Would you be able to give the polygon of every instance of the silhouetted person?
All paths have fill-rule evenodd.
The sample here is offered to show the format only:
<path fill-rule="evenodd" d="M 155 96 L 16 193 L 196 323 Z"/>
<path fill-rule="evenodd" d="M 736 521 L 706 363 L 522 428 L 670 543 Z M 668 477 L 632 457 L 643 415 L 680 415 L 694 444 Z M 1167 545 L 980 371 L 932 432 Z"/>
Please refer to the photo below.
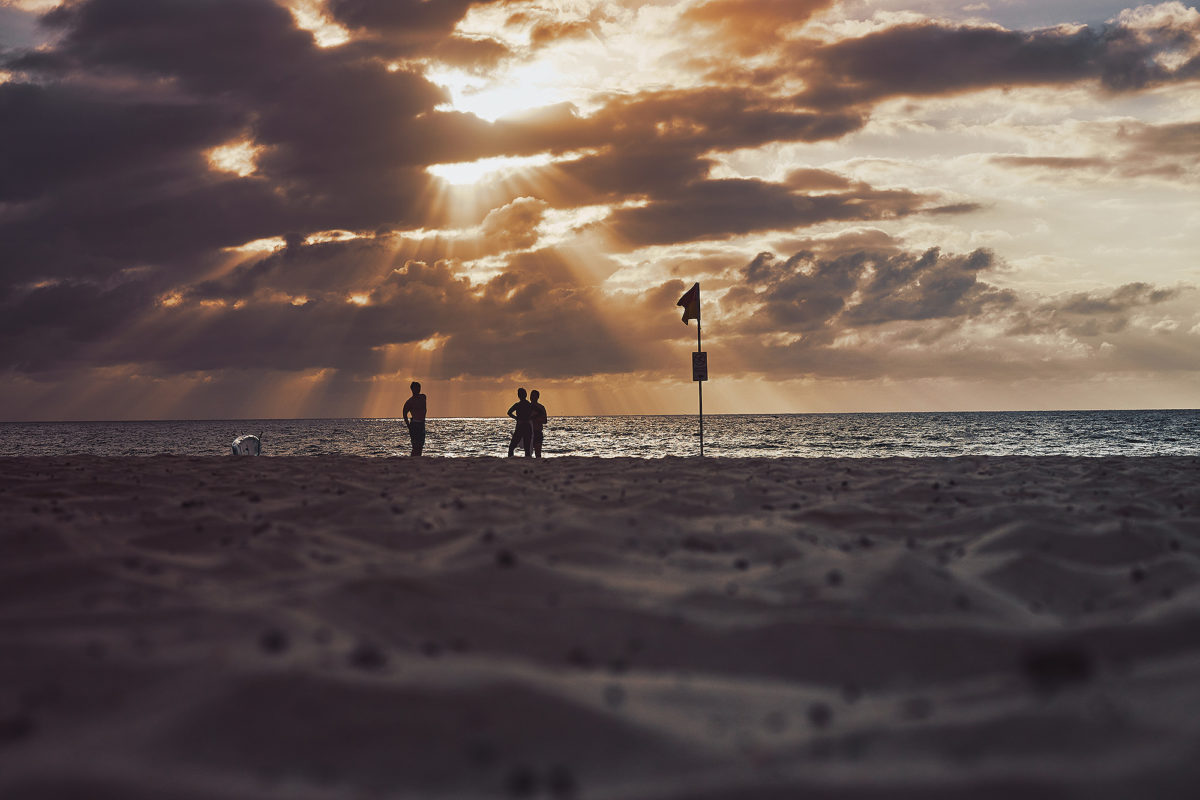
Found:
<path fill-rule="evenodd" d="M 421 456 L 425 442 L 426 432 L 425 422 L 427 407 L 427 400 L 426 395 L 420 392 L 421 386 L 419 382 L 413 381 L 410 386 L 413 395 L 404 404 L 402 414 L 405 424 L 409 431 L 412 444 L 412 456 Z"/>
<path fill-rule="evenodd" d="M 531 419 L 533 411 L 533 406 L 526 398 L 526 389 L 518 388 L 517 392 L 519 400 L 508 409 L 507 415 L 516 421 L 516 426 L 509 446 L 508 457 L 513 457 L 515 448 L 518 442 L 522 443 L 526 458 L 531 456 L 531 446 L 532 430 Z"/>
<path fill-rule="evenodd" d="M 532 428 L 532 448 L 536 458 L 542 458 L 543 428 L 548 419 L 546 408 L 539 402 L 540 394 L 539 390 L 533 390 L 529 396 L 532 412 L 530 421 Z"/>

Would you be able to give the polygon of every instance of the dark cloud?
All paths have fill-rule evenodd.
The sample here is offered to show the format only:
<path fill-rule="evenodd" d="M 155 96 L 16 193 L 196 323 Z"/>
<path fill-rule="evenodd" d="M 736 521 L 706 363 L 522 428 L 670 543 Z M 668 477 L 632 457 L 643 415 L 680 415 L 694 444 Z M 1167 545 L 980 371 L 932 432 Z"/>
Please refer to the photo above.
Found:
<path fill-rule="evenodd" d="M 1090 315 L 1104 313 L 1120 313 L 1134 308 L 1161 303 L 1178 296 L 1180 290 L 1157 288 L 1142 281 L 1125 285 L 1106 293 L 1076 293 L 1067 295 L 1056 300 L 1051 307 L 1065 313 Z"/>
<path fill-rule="evenodd" d="M 1180 156 L 1195 159 L 1200 158 L 1200 122 L 1187 122 L 1174 124 L 1122 126 L 1118 134 L 1118 140 L 1124 142 L 1132 152 L 1165 156 Z"/>
<path fill-rule="evenodd" d="M 94 91 L 70 86 L 0 83 L 0 178 L 0 202 L 35 200 L 50 192 L 67 192 L 90 181 L 115 178 L 132 170 L 151 175 L 157 170 L 204 168 L 198 151 L 233 138 L 246 123 L 245 116 L 218 103 L 205 101 L 153 100 L 119 94 L 99 95 Z"/>
<path fill-rule="evenodd" d="M 62 6 L 42 17 L 47 25 L 61 30 L 62 38 L 53 51 L 34 53 L 17 63 L 67 73 L 74 69 L 117 71 L 173 78 L 189 89 L 201 92 L 234 92 L 263 95 L 285 84 L 296 68 L 312 63 L 312 35 L 296 28 L 290 14 L 281 5 L 263 0 L 160 0 L 83 0 Z"/>
<path fill-rule="evenodd" d="M 351 28 L 371 34 L 385 33 L 411 43 L 420 43 L 438 40 L 449 35 L 457 23 L 472 5 L 487 5 L 489 0 L 378 0 L 328 0 L 326 6 L 336 20 Z"/>
<path fill-rule="evenodd" d="M 1060 378 L 1066 374 L 1086 374 L 1096 366 L 1080 359 L 1078 348 L 1106 359 L 1106 367 L 1115 371 L 1195 368 L 1196 358 L 1184 355 L 1188 343 L 1169 334 L 1177 328 L 1165 306 L 1195 296 L 1193 287 L 1162 288 L 1140 282 L 1109 290 L 1048 296 L 998 289 L 985 279 L 999 265 L 988 250 L 958 256 L 933 249 L 922 253 L 906 252 L 893 242 L 863 250 L 854 236 L 840 240 L 815 242 L 822 254 L 804 250 L 785 260 L 765 251 L 738 271 L 738 281 L 720 298 L 721 324 L 735 331 L 714 348 L 737 356 L 747 372 L 770 376 L 853 379 L 950 377 L 974 379 Z M 1157 316 L 1134 327 L 1132 316 L 1160 306 Z M 1044 346 L 1046 340 L 1076 340 L 1076 350 Z"/>
<path fill-rule="evenodd" d="M 367 303 L 361 306 L 342 297 L 324 296 L 301 305 L 264 299 L 209 307 L 196 303 L 167 308 L 144 319 L 109 357 L 119 364 L 130 359 L 151 364 L 165 372 L 250 368 L 297 370 L 327 367 L 368 374 L 382 368 L 381 346 L 421 341 L 469 315 L 473 294 L 470 284 L 443 264 L 429 265 L 412 262 L 392 272 L 367 295 Z"/>
<path fill-rule="evenodd" d="M 300 246 L 303 233 L 342 228 L 353 230 L 421 225 L 431 184 L 409 130 L 444 97 L 442 91 L 415 73 L 393 72 L 366 47 L 318 48 L 284 8 L 266 0 L 89 0 L 65 6 L 45 18 L 62 33 L 55 48 L 13 58 L 19 79 L 1 85 L 0 201 L 9 203 L 0 219 L 3 329 L 3 366 L 38 373 L 90 358 L 96 364 L 144 363 L 166 372 L 273 365 L 284 370 L 352 363 L 364 369 L 378 344 L 424 338 L 465 295 L 458 283 L 447 283 L 433 299 L 427 274 L 402 274 L 412 291 L 389 290 L 363 308 L 346 302 L 345 290 L 375 286 L 395 263 L 381 242 Z M 261 146 L 258 173 L 245 179 L 212 170 L 203 152 L 246 134 Z M 250 261 L 218 279 L 200 279 L 226 259 L 221 249 L 292 233 L 290 246 L 281 253 Z M 304 306 L 279 301 L 279 293 L 312 296 Z M 170 293 L 183 299 L 174 305 L 156 302 Z"/>
<path fill-rule="evenodd" d="M 635 197 L 666 195 L 680 187 L 704 178 L 713 165 L 711 161 L 685 149 L 648 142 L 639 147 L 607 149 L 599 153 L 531 171 L 524 179 L 517 177 L 516 186 L 520 186 L 522 180 L 528 181 L 527 190 L 533 192 L 536 186 L 549 202 L 558 206 L 586 205 Z"/>
<path fill-rule="evenodd" d="M 992 163 L 1006 166 L 1053 170 L 1071 170 L 1107 167 L 1109 163 L 1104 159 L 1092 157 L 1040 157 L 1018 156 L 999 156 L 991 159 Z"/>
<path fill-rule="evenodd" d="M 1016 296 L 979 282 L 979 274 L 994 268 L 994 255 L 981 249 L 965 256 L 948 256 L 935 249 L 919 254 L 854 250 L 828 259 L 804 251 L 782 261 L 770 253 L 761 253 L 743 269 L 742 282 L 727 293 L 722 307 L 742 318 L 751 331 L 805 332 L 879 325 L 890 322 L 972 318 L 989 309 L 1012 305 Z"/>
<path fill-rule="evenodd" d="M 6 243 L 0 258 L 5 278 L 16 281 L 76 277 L 103 280 L 130 269 L 169 270 L 185 280 L 195 266 L 220 250 L 314 221 L 316 215 L 294 214 L 264 182 L 216 178 L 197 169 L 183 168 L 145 175 L 129 174 L 107 181 L 73 186 L 32 205 L 15 219 L 0 221 L 0 238 Z"/>
<path fill-rule="evenodd" d="M 891 241 L 886 248 L 859 249 L 858 236 L 821 243 L 826 252 L 801 251 L 784 261 L 770 252 L 761 253 L 740 271 L 738 283 L 726 293 L 721 306 L 751 332 L 830 333 L 829 339 L 847 330 L 875 327 L 898 322 L 946 321 L 952 324 L 935 331 L 937 338 L 968 320 L 985 319 L 1005 326 L 1009 336 L 1041 335 L 1061 332 L 1083 335 L 1121 330 L 1128 322 L 1130 312 L 1181 298 L 1189 289 L 1178 287 L 1159 287 L 1139 281 L 1113 289 L 1045 297 L 1000 289 L 982 280 L 999 266 L 993 253 L 981 249 L 965 255 L 946 254 L 935 248 L 919 253 L 904 252 Z"/>
<path fill-rule="evenodd" d="M 509 255 L 498 275 L 476 286 L 447 262 L 410 261 L 389 269 L 400 257 L 390 238 L 302 244 L 294 237 L 287 247 L 237 266 L 225 276 L 155 297 L 148 282 L 133 280 L 108 288 L 96 284 L 61 283 L 13 292 L 0 303 L 0 346 L 6 369 L 38 376 L 73 367 L 107 367 L 138 363 L 142 372 L 166 376 L 204 371 L 259 369 L 293 371 L 332 369 L 351 375 L 371 376 L 385 367 L 387 347 L 411 345 L 434 337 L 441 340 L 436 377 L 476 376 L 495 377 L 520 372 L 547 377 L 582 377 L 598 371 L 629 372 L 654 364 L 658 337 L 645 334 L 647 324 L 665 326 L 672 316 L 649 313 L 647 305 L 655 295 L 617 298 L 596 287 L 569 256 L 551 248 Z M 540 218 L 541 206 L 527 199 L 502 214 L 532 229 Z M 495 232 L 484 230 L 483 241 Z"/>
<path fill-rule="evenodd" d="M 107 287 L 77 281 L 63 281 L 9 292 L 0 301 L 0 352 L 5 358 L 0 368 L 27 373 L 36 373 L 91 366 L 97 344 L 128 330 L 131 320 L 140 319 L 153 298 L 144 282 L 130 281 Z"/>
<path fill-rule="evenodd" d="M 351 294 L 373 291 L 381 276 L 410 263 L 435 263 L 451 259 L 470 260 L 535 246 L 538 239 L 538 226 L 545 216 L 546 202 L 524 196 L 488 214 L 478 230 L 452 237 L 408 239 L 394 235 L 305 243 L 299 234 L 289 235 L 287 245 L 267 254 L 250 258 L 238 264 L 220 277 L 197 282 L 186 290 L 186 298 L 198 300 L 219 299 L 233 301 L 256 297 L 269 298 L 280 296 L 315 298 L 328 295 L 333 300 L 343 300 Z"/>
<path fill-rule="evenodd" d="M 170 321 L 171 327 L 191 330 L 186 339 L 168 339 L 170 347 L 138 349 L 167 371 L 260 367 L 296 369 L 332 368 L 369 375 L 381 368 L 381 347 L 438 337 L 440 359 L 431 378 L 493 377 L 523 372 L 548 378 L 583 376 L 606 371 L 629 372 L 646 363 L 645 349 L 628 346 L 631 326 L 612 326 L 614 321 L 629 318 L 635 331 L 643 299 L 624 304 L 596 288 L 580 282 L 570 260 L 556 250 L 539 250 L 509 257 L 501 274 L 476 287 L 444 264 L 406 263 L 368 293 L 365 306 L 331 296 L 299 306 L 265 300 L 210 310 L 195 309 Z"/>
<path fill-rule="evenodd" d="M 770 230 L 788 230 L 830 221 L 870 220 L 906 216 L 930 207 L 931 197 L 903 190 L 884 191 L 862 187 L 843 193 L 810 194 L 794 190 L 787 185 L 748 179 L 702 180 L 677 188 L 670 194 L 647 205 L 615 210 L 605 224 L 630 245 L 638 246 L 705 239 L 717 239 Z"/>
<path fill-rule="evenodd" d="M 494 39 L 485 37 L 471 38 L 460 36 L 450 36 L 434 45 L 430 51 L 431 56 L 444 64 L 466 70 L 473 73 L 482 74 L 495 69 L 502 63 L 513 55 L 509 47 Z"/>
<path fill-rule="evenodd" d="M 635 175 L 645 169 L 645 160 L 665 158 L 703 160 L 707 152 L 741 149 L 771 142 L 815 142 L 839 138 L 862 127 L 864 119 L 858 112 L 814 113 L 783 106 L 776 100 L 737 89 L 717 87 L 700 87 L 692 89 L 647 91 L 596 97 L 601 106 L 585 116 L 567 102 L 541 108 L 490 123 L 463 113 L 424 114 L 411 132 L 416 151 L 424 156 L 426 163 L 448 163 L 497 156 L 519 156 L 545 152 L 560 154 L 589 149 L 600 150 L 607 161 L 598 172 L 607 173 L 620 162 L 629 162 Z M 589 161 L 575 162 L 575 167 L 586 171 Z"/>
<path fill-rule="evenodd" d="M 194 0 L 190 2 L 149 2 L 145 0 L 90 0 L 51 14 L 48 18 L 68 31 L 54 54 L 59 63 L 54 67 L 69 77 L 78 77 L 72 71 L 116 70 L 132 78 L 168 78 L 178 83 L 183 99 L 203 98 L 224 103 L 227 113 L 241 112 L 256 140 L 269 148 L 264 167 L 275 181 L 300 181 L 315 191 L 330 186 L 335 176 L 351 171 L 350 180 L 361 181 L 373 170 L 390 170 L 428 163 L 410 148 L 399 148 L 414 118 L 447 99 L 440 89 L 413 72 L 392 70 L 367 47 L 316 48 L 310 34 L 296 28 L 289 12 L 268 0 Z"/>
<path fill-rule="evenodd" d="M 620 131 L 616 143 L 631 143 L 643 140 L 648 136 L 658 141 L 697 150 L 729 150 L 777 141 L 797 141 L 812 142 L 838 138 L 859 129 L 865 121 L 855 112 L 813 113 L 797 110 L 766 94 L 716 87 L 703 87 L 697 89 L 649 92 L 633 95 L 615 95 L 609 98 L 599 113 L 593 116 L 597 125 L 604 131 Z"/>
<path fill-rule="evenodd" d="M 1130 323 L 1132 312 L 1163 304 L 1182 296 L 1192 290 L 1184 287 L 1158 287 L 1142 282 L 1135 282 L 1110 290 L 1069 293 L 1026 304 L 1016 311 L 1008 321 L 1006 330 L 1009 335 L 1043 335 L 1064 332 L 1076 337 L 1099 337 L 1124 331 Z"/>
<path fill-rule="evenodd" d="M 535 47 L 541 47 L 567 39 L 585 38 L 596 34 L 596 27 L 594 23 L 584 20 L 558 21 L 545 20 L 535 24 L 530 31 L 530 44 Z"/>
<path fill-rule="evenodd" d="M 848 190 L 853 182 L 845 176 L 828 170 L 807 168 L 791 170 L 782 182 L 792 190 L 814 191 Z"/>
<path fill-rule="evenodd" d="M 548 151 L 565 155 L 584 150 L 586 154 L 551 165 L 505 176 L 500 185 L 478 188 L 471 199 L 479 204 L 480 213 L 523 195 L 536 195 L 554 207 L 567 207 L 645 197 L 671 199 L 705 177 L 715 163 L 710 153 L 756 146 L 773 141 L 820 141 L 837 138 L 862 126 L 863 118 L 856 113 L 812 113 L 772 107 L 744 92 L 720 88 L 702 89 L 657 91 L 607 97 L 604 105 L 586 117 L 567 104 L 543 108 L 518 118 L 488 123 L 468 115 L 440 114 L 423 116 L 419 130 L 421 147 L 428 145 L 440 162 L 468 161 L 495 155 L 521 156 Z M 825 173 L 821 181 L 835 180 L 832 173 Z M 814 185 L 808 188 L 816 192 L 825 186 Z M 844 178 L 837 185 L 848 185 Z"/>
<path fill-rule="evenodd" d="M 995 289 L 978 281 L 978 274 L 994 266 L 994 255 L 988 251 L 978 250 L 966 256 L 944 256 L 936 249 L 930 249 L 917 258 L 894 257 L 874 263 L 868 277 L 859 286 L 860 296 L 844 316 L 846 322 L 853 325 L 876 325 L 895 320 L 927 320 L 976 317 L 985 309 L 1013 304 L 1016 296 L 1013 292 Z"/>
<path fill-rule="evenodd" d="M 239 264 L 221 277 L 200 281 L 187 289 L 187 298 L 199 300 L 225 299 L 233 301 L 251 298 L 261 294 L 284 294 L 296 297 L 319 297 L 325 295 L 335 295 L 342 300 L 351 293 L 369 289 L 395 266 L 395 250 L 386 239 L 361 239 L 303 244 L 299 235 L 293 235 L 286 246 L 269 254 L 249 259 Z"/>
<path fill-rule="evenodd" d="M 296 29 L 290 13 L 268 0 L 193 0 L 189 2 L 150 2 L 146 0 L 91 0 L 66 6 L 46 17 L 64 33 L 56 49 L 20 57 L 14 63 L 25 79 L 0 85 L 0 103 L 6 115 L 0 161 L 5 199 L 30 200 L 15 217 L 0 218 L 5 274 L 54 277 L 109 272 L 147 264 L 186 263 L 220 248 L 300 230 L 367 229 L 422 224 L 432 183 L 424 171 L 419 137 L 410 135 L 417 119 L 445 98 L 441 90 L 413 72 L 389 72 L 384 62 L 353 47 L 318 49 L 309 34 Z M 258 174 L 242 179 L 211 170 L 202 152 L 245 134 L 261 145 Z"/>
<path fill-rule="evenodd" d="M 1200 78 L 1200 57 L 1170 68 L 1155 57 L 1176 51 L 1183 45 L 1194 46 L 1200 38 L 1200 31 L 1184 25 L 1134 29 L 1120 22 L 1098 30 L 1090 28 L 1053 28 L 1027 32 L 991 27 L 952 26 L 930 22 L 897 26 L 863 36 L 818 46 L 811 42 L 797 43 L 792 52 L 810 85 L 796 99 L 806 107 L 838 108 L 876 102 L 895 96 L 932 96 L 998 87 L 1052 85 L 1095 80 L 1110 91 L 1131 91 L 1180 80 Z"/>

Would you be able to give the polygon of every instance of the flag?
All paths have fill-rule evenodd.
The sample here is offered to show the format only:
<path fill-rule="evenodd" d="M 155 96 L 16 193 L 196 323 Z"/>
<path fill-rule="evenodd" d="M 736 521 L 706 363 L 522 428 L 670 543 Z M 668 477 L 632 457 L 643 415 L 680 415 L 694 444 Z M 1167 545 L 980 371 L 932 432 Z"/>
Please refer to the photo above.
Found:
<path fill-rule="evenodd" d="M 698 282 L 678 300 L 677 305 L 684 308 L 684 312 L 682 318 L 682 320 L 686 325 L 690 319 L 695 319 L 699 322 L 701 317 L 700 308 L 700 286 Z"/>

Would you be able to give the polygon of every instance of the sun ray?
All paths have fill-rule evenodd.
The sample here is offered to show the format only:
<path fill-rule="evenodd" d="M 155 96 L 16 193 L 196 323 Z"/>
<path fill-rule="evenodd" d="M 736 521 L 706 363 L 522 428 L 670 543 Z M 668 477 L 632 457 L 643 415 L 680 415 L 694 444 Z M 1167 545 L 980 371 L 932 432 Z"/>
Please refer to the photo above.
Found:
<path fill-rule="evenodd" d="M 453 186 L 470 186 L 485 180 L 496 178 L 514 170 L 530 167 L 543 166 L 553 162 L 554 156 L 548 152 L 531 156 L 515 157 L 494 157 L 481 159 L 474 161 L 437 164 L 428 167 L 427 171 Z"/>

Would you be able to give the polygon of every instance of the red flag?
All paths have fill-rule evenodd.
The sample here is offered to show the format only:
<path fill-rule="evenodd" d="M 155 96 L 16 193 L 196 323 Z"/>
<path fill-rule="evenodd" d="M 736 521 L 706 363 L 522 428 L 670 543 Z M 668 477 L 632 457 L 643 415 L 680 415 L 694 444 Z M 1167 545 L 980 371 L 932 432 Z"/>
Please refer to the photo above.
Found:
<path fill-rule="evenodd" d="M 699 322 L 701 318 L 700 305 L 700 286 L 698 282 L 678 300 L 677 305 L 684 308 L 684 312 L 682 318 L 682 320 L 686 325 L 690 319 L 695 319 Z"/>

